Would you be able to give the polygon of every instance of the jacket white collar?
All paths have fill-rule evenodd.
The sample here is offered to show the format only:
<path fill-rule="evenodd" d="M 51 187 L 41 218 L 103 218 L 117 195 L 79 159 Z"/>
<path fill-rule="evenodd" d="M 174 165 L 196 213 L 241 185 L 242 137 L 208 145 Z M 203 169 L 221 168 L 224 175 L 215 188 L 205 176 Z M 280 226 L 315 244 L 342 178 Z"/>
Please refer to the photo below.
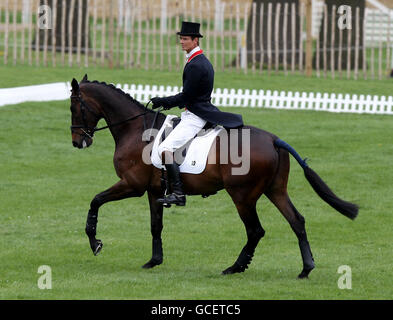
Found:
<path fill-rule="evenodd" d="M 196 47 L 188 53 L 186 53 L 186 63 L 190 57 L 196 52 L 200 50 L 201 50 L 199 46 Z"/>

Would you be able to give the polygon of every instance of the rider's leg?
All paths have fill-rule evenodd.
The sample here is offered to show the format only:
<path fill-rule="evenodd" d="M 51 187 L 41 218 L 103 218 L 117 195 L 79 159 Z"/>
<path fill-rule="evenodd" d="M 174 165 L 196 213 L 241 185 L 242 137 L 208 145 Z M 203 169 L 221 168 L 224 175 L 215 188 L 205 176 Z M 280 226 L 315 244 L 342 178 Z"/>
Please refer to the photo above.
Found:
<path fill-rule="evenodd" d="M 164 141 L 159 145 L 158 150 L 167 171 L 169 183 L 172 184 L 173 193 L 164 198 L 157 200 L 162 203 L 185 205 L 185 197 L 180 177 L 179 165 L 174 160 L 173 152 L 182 147 L 190 140 L 196 136 L 207 122 L 188 111 L 182 112 L 182 114 L 180 123 L 176 126 Z"/>
<path fill-rule="evenodd" d="M 157 200 L 159 203 L 174 204 L 181 206 L 184 206 L 186 202 L 186 198 L 183 189 L 183 185 L 181 181 L 179 165 L 174 161 L 172 152 L 165 151 L 162 153 L 162 157 L 167 173 L 168 179 L 171 184 L 172 188 L 172 193 L 168 195 L 164 198 L 161 198 Z"/>

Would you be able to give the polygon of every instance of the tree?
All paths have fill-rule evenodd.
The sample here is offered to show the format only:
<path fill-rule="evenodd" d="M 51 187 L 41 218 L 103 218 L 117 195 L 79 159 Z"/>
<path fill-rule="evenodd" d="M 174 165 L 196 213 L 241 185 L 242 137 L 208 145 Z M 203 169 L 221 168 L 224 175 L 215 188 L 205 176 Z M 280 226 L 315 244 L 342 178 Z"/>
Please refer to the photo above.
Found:
<path fill-rule="evenodd" d="M 283 51 L 284 45 L 283 34 L 286 33 L 287 62 L 290 63 L 292 58 L 292 23 L 291 12 L 292 4 L 294 4 L 296 9 L 294 46 L 295 48 L 295 61 L 299 62 L 299 51 L 300 31 L 299 27 L 300 23 L 299 12 L 299 0 L 278 0 L 274 1 L 270 0 L 253 0 L 253 4 L 256 3 L 255 22 L 255 44 L 256 60 L 259 64 L 261 58 L 260 43 L 260 24 L 261 18 L 260 13 L 262 4 L 263 6 L 263 21 L 262 30 L 264 54 L 263 62 L 266 63 L 268 62 L 267 50 L 268 46 L 268 33 L 269 29 L 268 24 L 268 7 L 269 3 L 272 3 L 272 9 L 270 29 L 271 39 L 270 43 L 273 62 L 276 52 L 275 36 L 276 30 L 276 25 L 275 20 L 278 4 L 280 4 L 280 13 L 278 27 L 279 25 L 278 36 L 279 41 L 278 46 L 280 64 L 283 62 Z M 252 42 L 253 38 L 253 11 L 251 6 L 250 15 L 248 20 L 247 33 L 247 59 L 249 63 L 252 62 L 252 56 L 253 46 Z M 286 30 L 284 30 L 284 4 L 288 2 L 287 25 Z"/>
<path fill-rule="evenodd" d="M 348 69 L 348 53 L 350 52 L 350 67 L 353 69 L 355 65 L 355 43 L 357 30 L 355 26 L 359 25 L 359 40 L 360 38 L 359 48 L 362 49 L 363 29 L 365 6 L 365 0 L 325 0 L 327 8 L 327 30 L 326 35 L 328 51 L 327 52 L 327 60 L 330 67 L 332 44 L 334 51 L 334 69 L 338 70 L 339 64 L 339 58 L 338 49 L 340 45 L 340 31 L 342 36 L 341 45 L 342 49 L 341 64 L 341 69 Z M 319 35 L 320 43 L 319 47 L 321 52 L 323 49 L 323 41 L 325 33 L 324 27 L 325 25 L 325 16 L 323 16 L 321 27 Z M 331 43 L 332 35 L 332 23 L 335 24 L 334 44 Z M 363 55 L 359 53 L 358 64 L 360 67 L 363 62 Z M 359 7 L 359 21 L 357 21 L 356 14 L 356 8 Z M 335 7 L 335 18 L 333 22 L 332 11 L 334 5 Z M 320 57 L 320 66 L 324 62 L 322 53 Z M 349 35 L 350 37 L 350 51 L 348 49 Z M 316 62 L 316 53 L 313 60 L 314 66 Z"/>

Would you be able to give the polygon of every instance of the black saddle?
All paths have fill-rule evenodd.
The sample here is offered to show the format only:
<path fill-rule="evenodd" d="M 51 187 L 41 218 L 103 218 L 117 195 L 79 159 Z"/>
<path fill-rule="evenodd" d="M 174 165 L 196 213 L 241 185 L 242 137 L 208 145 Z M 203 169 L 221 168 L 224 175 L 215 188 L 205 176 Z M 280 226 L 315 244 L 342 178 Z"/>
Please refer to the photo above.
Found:
<path fill-rule="evenodd" d="M 202 129 L 202 130 L 206 130 L 207 131 L 209 129 L 215 128 L 217 125 L 210 122 L 207 122 L 203 128 Z M 181 119 L 180 117 L 176 117 L 172 119 L 173 127 L 173 129 L 180 123 Z"/>

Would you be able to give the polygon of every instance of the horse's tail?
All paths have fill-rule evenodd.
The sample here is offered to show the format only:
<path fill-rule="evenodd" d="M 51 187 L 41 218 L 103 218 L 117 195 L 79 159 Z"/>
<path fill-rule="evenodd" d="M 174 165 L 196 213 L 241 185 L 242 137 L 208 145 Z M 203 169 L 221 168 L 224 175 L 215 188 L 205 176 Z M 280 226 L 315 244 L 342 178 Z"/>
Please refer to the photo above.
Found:
<path fill-rule="evenodd" d="M 323 180 L 319 177 L 317 173 L 310 168 L 306 162 L 306 159 L 303 160 L 297 152 L 291 146 L 281 139 L 274 140 L 274 145 L 279 148 L 282 148 L 288 151 L 297 161 L 303 169 L 306 178 L 316 193 L 327 203 L 335 209 L 347 217 L 351 219 L 355 219 L 358 214 L 358 207 L 357 205 L 343 200 L 336 196 Z"/>

